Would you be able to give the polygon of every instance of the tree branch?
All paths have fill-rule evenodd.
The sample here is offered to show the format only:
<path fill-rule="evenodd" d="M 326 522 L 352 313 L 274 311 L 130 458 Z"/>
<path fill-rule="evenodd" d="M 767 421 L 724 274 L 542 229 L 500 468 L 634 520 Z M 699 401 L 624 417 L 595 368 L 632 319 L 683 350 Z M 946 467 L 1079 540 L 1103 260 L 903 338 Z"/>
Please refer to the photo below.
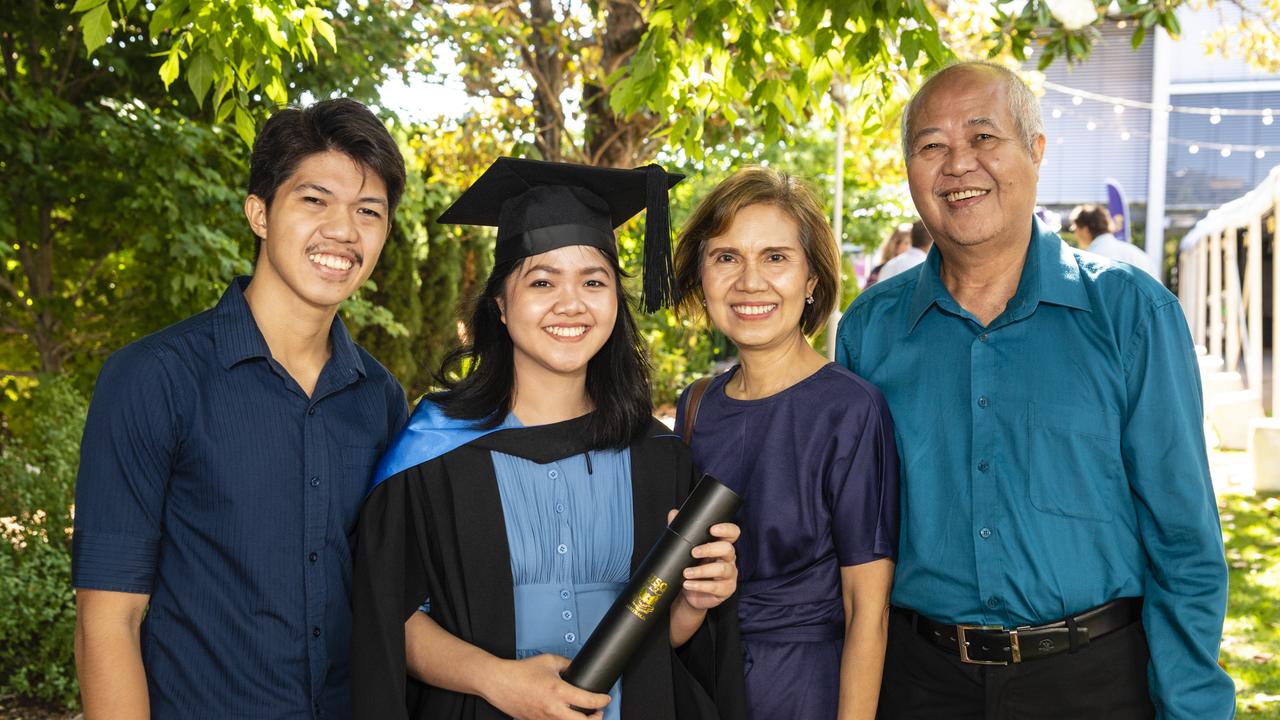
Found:
<path fill-rule="evenodd" d="M 96 259 L 76 288 L 70 299 L 69 304 L 74 307 L 82 296 L 87 287 L 90 282 L 107 259 L 112 255 L 119 250 L 119 243 L 115 243 L 107 252 Z"/>
<path fill-rule="evenodd" d="M 0 91 L 6 103 L 12 102 L 12 96 L 8 91 L 8 87 L 15 85 L 17 73 L 16 62 L 14 58 L 15 51 L 11 33 L 9 32 L 0 32 L 0 53 L 3 53 L 3 58 L 5 70 L 6 88 L 4 91 Z"/>
<path fill-rule="evenodd" d="M 13 370 L 0 369 L 0 376 L 32 377 L 38 377 L 42 374 L 37 371 Z"/>
<path fill-rule="evenodd" d="M 62 97 L 67 97 L 63 95 L 66 88 L 71 69 L 74 64 L 76 52 L 80 46 L 79 39 L 82 31 L 78 22 L 73 23 L 73 30 L 69 38 L 66 39 L 67 47 L 67 52 L 64 58 L 59 79 L 57 83 L 55 95 Z"/>
<path fill-rule="evenodd" d="M 3 288 L 11 294 L 15 300 L 21 303 L 24 302 L 24 299 L 16 287 L 8 278 L 3 275 L 0 275 L 0 288 Z"/>

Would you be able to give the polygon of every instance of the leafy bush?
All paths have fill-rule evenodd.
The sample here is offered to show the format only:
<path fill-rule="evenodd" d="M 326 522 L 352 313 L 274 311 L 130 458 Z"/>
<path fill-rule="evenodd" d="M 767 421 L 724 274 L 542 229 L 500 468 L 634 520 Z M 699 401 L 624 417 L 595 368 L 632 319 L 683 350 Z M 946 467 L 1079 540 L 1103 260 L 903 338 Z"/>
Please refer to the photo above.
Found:
<path fill-rule="evenodd" d="M 87 406 L 68 378 L 46 377 L 33 390 L 24 410 L 31 415 L 12 425 L 27 429 L 10 439 L 0 453 L 0 638 L 0 696 L 10 695 L 71 708 L 79 704 L 73 653 L 75 603 L 71 583 L 71 524 L 79 444 Z"/>
<path fill-rule="evenodd" d="M 681 392 L 688 384 L 713 371 L 715 364 L 731 350 L 731 345 L 719 334 L 699 320 L 681 318 L 668 309 L 649 315 L 636 312 L 638 329 L 648 349 L 651 372 L 651 390 L 655 406 L 673 405 Z"/>

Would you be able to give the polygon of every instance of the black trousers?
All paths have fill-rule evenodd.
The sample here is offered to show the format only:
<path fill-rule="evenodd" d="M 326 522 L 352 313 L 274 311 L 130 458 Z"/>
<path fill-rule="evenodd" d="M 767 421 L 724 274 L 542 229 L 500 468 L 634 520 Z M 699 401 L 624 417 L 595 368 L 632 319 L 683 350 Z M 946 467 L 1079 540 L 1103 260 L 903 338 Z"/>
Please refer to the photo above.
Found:
<path fill-rule="evenodd" d="M 907 618 L 891 612 L 885 665 L 877 720 L 1148 720 L 1156 716 L 1148 691 L 1147 670 L 1149 651 L 1140 621 L 1092 641 L 1074 654 L 1065 652 L 1054 656 L 1006 666 L 983 666 L 963 663 L 959 657 L 929 643 L 913 630 Z"/>

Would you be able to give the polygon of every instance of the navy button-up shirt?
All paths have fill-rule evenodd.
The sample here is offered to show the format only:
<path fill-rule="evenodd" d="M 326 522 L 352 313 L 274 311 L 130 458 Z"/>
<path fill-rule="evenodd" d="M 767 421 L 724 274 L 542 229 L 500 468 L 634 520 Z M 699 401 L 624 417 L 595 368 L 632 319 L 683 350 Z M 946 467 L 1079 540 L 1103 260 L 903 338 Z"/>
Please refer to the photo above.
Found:
<path fill-rule="evenodd" d="M 1199 374 L 1186 322 L 1175 297 L 1141 270 L 1074 251 L 1036 221 L 1018 289 L 1000 316 L 984 327 L 955 301 L 941 280 L 937 248 L 920 268 L 871 287 L 848 309 L 839 329 L 839 361 L 883 390 L 894 419 L 901 462 L 902 528 L 892 602 L 945 622 L 1015 627 L 1052 621 L 1121 597 L 1145 596 L 1144 621 L 1152 658 L 1149 674 L 1153 698 L 1161 718 L 1227 718 L 1235 702 L 1232 682 L 1216 663 L 1226 603 L 1226 570 L 1217 512 L 1207 464 Z"/>
<path fill-rule="evenodd" d="M 388 372 L 352 341 L 340 319 L 335 318 L 329 336 L 332 353 L 310 398 L 272 357 L 242 294 L 248 277 L 233 282 L 216 307 L 121 349 L 107 361 L 98 379 L 83 438 L 76 496 L 72 581 L 77 588 L 150 594 L 141 640 L 153 718 L 285 718 L 348 717 L 347 661 L 350 627 L 349 593 L 351 565 L 348 541 L 378 456 L 406 419 L 404 392 Z"/>

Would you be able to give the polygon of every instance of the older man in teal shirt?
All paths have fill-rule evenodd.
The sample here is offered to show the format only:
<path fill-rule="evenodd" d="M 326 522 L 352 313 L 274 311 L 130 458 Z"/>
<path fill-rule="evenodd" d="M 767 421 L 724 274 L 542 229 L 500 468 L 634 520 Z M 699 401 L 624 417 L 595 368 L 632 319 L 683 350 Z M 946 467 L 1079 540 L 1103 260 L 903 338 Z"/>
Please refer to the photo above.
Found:
<path fill-rule="evenodd" d="M 902 527 L 880 718 L 1230 718 L 1234 711 L 1234 685 L 1217 663 L 1226 599 L 1226 567 L 1202 428 L 1201 387 L 1187 324 L 1175 297 L 1151 277 L 1128 266 L 1078 254 L 1034 218 L 1035 188 L 1045 142 L 1036 98 L 1014 73 L 986 63 L 965 63 L 943 70 L 924 85 L 904 111 L 903 142 L 912 197 L 936 244 L 924 265 L 864 292 L 847 311 L 839 330 L 839 362 L 880 386 L 893 412 L 902 464 Z"/>

